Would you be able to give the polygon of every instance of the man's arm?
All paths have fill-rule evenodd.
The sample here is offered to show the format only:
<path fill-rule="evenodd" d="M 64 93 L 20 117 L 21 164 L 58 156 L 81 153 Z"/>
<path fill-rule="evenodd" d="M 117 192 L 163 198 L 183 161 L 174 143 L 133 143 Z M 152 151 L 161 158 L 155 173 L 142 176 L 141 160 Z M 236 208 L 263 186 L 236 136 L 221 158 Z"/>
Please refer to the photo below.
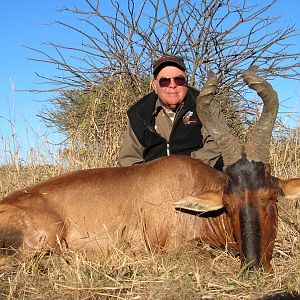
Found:
<path fill-rule="evenodd" d="M 132 129 L 130 125 L 130 123 L 128 119 L 127 120 L 127 126 L 123 142 L 123 144 L 120 151 L 119 156 L 117 163 L 117 166 L 121 167 L 126 166 L 130 166 L 135 164 L 144 162 L 143 156 L 143 152 L 144 148 L 140 143 Z"/>
<path fill-rule="evenodd" d="M 214 166 L 218 160 L 219 159 L 221 158 L 221 153 L 217 145 L 209 133 L 207 129 L 203 126 L 201 130 L 201 133 L 203 137 L 203 148 L 202 148 L 191 153 L 191 157 L 197 159 L 198 159 L 211 166 Z M 210 105 L 210 113 L 211 117 L 217 120 L 220 120 L 220 124 L 223 124 L 224 116 L 220 109 L 220 107 L 217 101 L 212 101 Z"/>
<path fill-rule="evenodd" d="M 221 157 L 221 154 L 219 149 L 214 141 L 207 131 L 203 125 L 203 127 L 201 131 L 203 138 L 203 148 L 202 148 L 191 153 L 191 157 L 197 159 L 198 159 L 211 166 L 214 166 L 219 158 Z"/>

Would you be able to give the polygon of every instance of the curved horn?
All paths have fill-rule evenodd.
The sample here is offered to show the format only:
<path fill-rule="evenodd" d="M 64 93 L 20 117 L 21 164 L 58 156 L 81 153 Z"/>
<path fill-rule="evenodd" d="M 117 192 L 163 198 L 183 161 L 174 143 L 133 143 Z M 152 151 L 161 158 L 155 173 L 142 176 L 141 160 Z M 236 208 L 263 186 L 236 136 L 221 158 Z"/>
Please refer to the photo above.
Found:
<path fill-rule="evenodd" d="M 221 151 L 224 162 L 225 167 L 232 164 L 236 162 L 240 159 L 243 148 L 236 137 L 231 134 L 228 126 L 224 117 L 217 119 L 210 115 L 210 105 L 217 91 L 218 81 L 216 75 L 212 71 L 208 71 L 208 80 L 202 88 L 199 95 L 196 100 L 197 106 L 197 112 L 203 124 L 211 135 Z"/>
<path fill-rule="evenodd" d="M 243 72 L 244 81 L 251 89 L 255 90 L 262 100 L 264 104 L 263 109 L 261 115 L 259 119 L 253 128 L 245 146 L 245 151 L 248 159 L 258 162 L 269 163 L 270 157 L 270 145 L 272 134 L 273 127 L 275 122 L 278 110 L 279 103 L 277 94 L 269 83 L 255 73 L 257 67 L 250 67 L 247 71 Z"/>

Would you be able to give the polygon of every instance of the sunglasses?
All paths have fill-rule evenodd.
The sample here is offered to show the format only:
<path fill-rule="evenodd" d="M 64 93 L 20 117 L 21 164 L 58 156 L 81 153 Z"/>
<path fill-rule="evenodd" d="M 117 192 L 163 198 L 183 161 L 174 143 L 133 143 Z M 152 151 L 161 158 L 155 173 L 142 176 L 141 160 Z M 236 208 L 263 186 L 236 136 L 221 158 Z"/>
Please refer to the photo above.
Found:
<path fill-rule="evenodd" d="M 187 84 L 187 79 L 185 77 L 181 76 L 177 76 L 172 78 L 169 77 L 163 77 L 158 80 L 160 88 L 161 87 L 169 87 L 171 83 L 171 80 L 173 79 L 176 85 L 179 86 L 183 86 Z"/>

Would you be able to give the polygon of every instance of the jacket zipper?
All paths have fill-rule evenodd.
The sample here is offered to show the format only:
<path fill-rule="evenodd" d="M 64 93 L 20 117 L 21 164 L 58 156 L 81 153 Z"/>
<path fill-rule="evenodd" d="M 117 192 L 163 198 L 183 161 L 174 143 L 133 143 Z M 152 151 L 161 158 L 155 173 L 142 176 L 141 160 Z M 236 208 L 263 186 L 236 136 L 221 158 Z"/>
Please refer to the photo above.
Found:
<path fill-rule="evenodd" d="M 177 115 L 176 115 L 173 123 L 172 128 L 170 135 L 169 141 L 157 133 L 155 129 L 147 124 L 145 120 L 142 120 L 143 124 L 151 131 L 158 136 L 163 139 L 167 142 L 166 146 L 167 146 L 166 152 L 167 156 L 170 156 L 170 144 L 169 142 L 171 139 L 174 129 L 177 124 L 179 119 L 178 117 L 180 114 L 180 119 L 182 114 L 182 116 L 185 114 L 181 112 L 183 111 L 179 111 Z M 189 107 L 184 110 L 184 111 L 188 111 Z"/>
<path fill-rule="evenodd" d="M 166 145 L 167 147 L 166 152 L 167 156 L 170 156 L 170 146 L 169 141 L 157 133 L 155 129 L 147 124 L 145 121 L 143 121 L 144 125 L 152 132 L 156 135 L 160 137 L 161 138 L 166 141 Z"/>

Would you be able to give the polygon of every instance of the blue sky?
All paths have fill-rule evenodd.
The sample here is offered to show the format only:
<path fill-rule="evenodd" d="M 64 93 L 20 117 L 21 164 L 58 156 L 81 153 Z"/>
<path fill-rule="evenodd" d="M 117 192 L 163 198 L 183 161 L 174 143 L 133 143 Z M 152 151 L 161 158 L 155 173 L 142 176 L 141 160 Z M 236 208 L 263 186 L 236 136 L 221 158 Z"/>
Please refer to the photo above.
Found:
<path fill-rule="evenodd" d="M 63 6 L 72 6 L 73 2 L 79 3 L 84 1 L 76 0 L 38 0 L 14 1 L 2 0 L 0 6 L 0 34 L 1 38 L 0 59 L 0 138 L 10 139 L 12 135 L 10 120 L 16 125 L 17 136 L 20 146 L 25 149 L 36 146 L 37 141 L 37 137 L 47 132 L 46 128 L 36 115 L 43 109 L 43 101 L 50 97 L 48 94 L 35 94 L 17 91 L 18 90 L 24 90 L 37 87 L 36 84 L 39 80 L 35 74 L 36 72 L 51 75 L 51 68 L 46 64 L 41 64 L 33 62 L 27 59 L 33 56 L 32 52 L 24 47 L 25 46 L 41 49 L 43 42 L 52 41 L 58 42 L 67 40 L 68 44 L 77 43 L 75 36 L 64 36 L 64 33 L 59 31 L 58 27 L 53 25 L 54 20 L 61 19 L 61 14 L 55 10 Z M 289 111 L 293 110 L 299 112 L 296 118 L 300 117 L 300 82 L 290 81 L 281 79 L 276 81 L 276 88 L 281 100 L 290 99 L 287 102 L 288 108 L 280 108 L 283 110 Z M 297 28 L 300 28 L 300 20 L 299 0 L 278 0 L 272 11 L 276 15 L 280 15 L 284 24 L 296 23 Z M 294 42 L 297 46 L 294 51 L 300 51 L 300 37 L 296 37 Z M 54 135 L 48 136 L 54 142 L 58 142 L 58 136 Z M 12 83 L 16 91 L 12 91 Z M 68 22 L 64 17 L 63 21 Z M 0 152 L 2 147 L 0 144 Z"/>

